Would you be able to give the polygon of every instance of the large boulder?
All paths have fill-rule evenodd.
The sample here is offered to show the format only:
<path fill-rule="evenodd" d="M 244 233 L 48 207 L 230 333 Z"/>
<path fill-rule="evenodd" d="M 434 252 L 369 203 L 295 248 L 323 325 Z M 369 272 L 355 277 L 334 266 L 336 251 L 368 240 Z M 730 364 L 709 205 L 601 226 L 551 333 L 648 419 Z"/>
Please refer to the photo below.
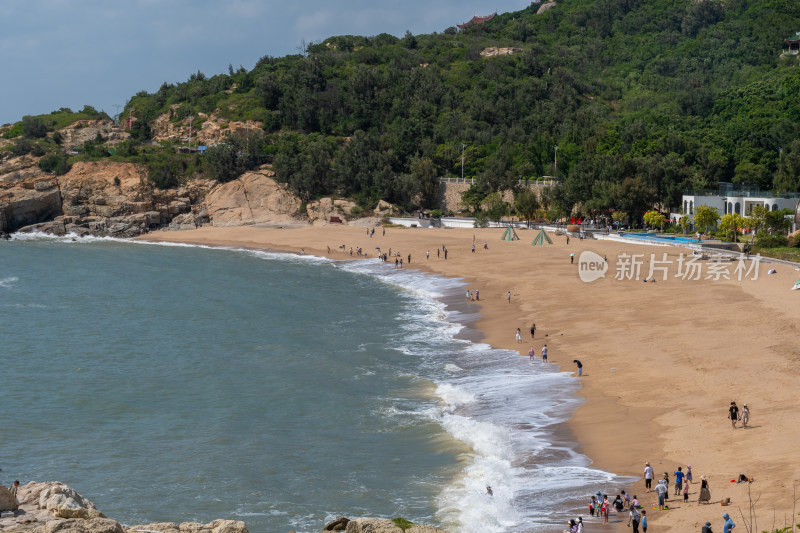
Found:
<path fill-rule="evenodd" d="M 307 214 L 310 221 L 316 225 L 330 223 L 332 217 L 336 217 L 342 222 L 347 222 L 352 215 L 350 214 L 356 205 L 354 202 L 339 199 L 335 200 L 328 198 L 324 198 L 307 204 Z"/>
<path fill-rule="evenodd" d="M 42 526 L 36 528 L 33 533 L 126 533 L 121 524 L 111 519 L 105 518 L 94 518 L 89 520 L 79 519 L 53 520 L 47 522 Z"/>
<path fill-rule="evenodd" d="M 356 518 L 348 522 L 346 528 L 346 533 L 404 533 L 404 531 L 396 525 L 390 520 L 371 518 Z M 406 533 L 445 533 L 444 531 L 433 526 L 425 525 L 416 524 L 405 530 Z"/>
<path fill-rule="evenodd" d="M 15 499 L 12 494 L 10 488 L 0 485 L 0 511 L 5 511 L 12 510 L 16 507 L 16 503 Z"/>
<path fill-rule="evenodd" d="M 50 482 L 36 483 L 32 482 L 19 488 L 18 497 L 20 505 L 36 503 L 36 508 L 51 511 L 56 516 L 60 513 L 69 514 L 69 510 L 76 511 L 80 509 L 87 510 L 96 508 L 93 503 L 79 494 L 72 488 L 60 482 Z"/>
<path fill-rule="evenodd" d="M 59 178 L 64 214 L 72 216 L 88 216 L 113 217 L 154 210 L 152 193 L 153 188 L 148 179 L 145 168 L 129 163 L 103 162 L 76 162 L 68 173 Z"/>
<path fill-rule="evenodd" d="M 49 220 L 56 216 L 61 214 L 61 196 L 58 188 L 50 188 L 42 190 L 37 190 L 30 181 L 31 187 L 16 187 L 0 190 L 0 214 L 2 212 L 0 232 L 11 232 L 21 227 Z"/>
<path fill-rule="evenodd" d="M 131 526 L 127 528 L 127 533 L 133 533 L 144 530 L 151 531 L 157 531 L 161 533 L 249 533 L 244 521 L 225 520 L 219 519 L 206 524 L 194 522 L 187 522 L 179 524 L 166 522 L 162 523 L 153 523 L 145 525 L 141 525 Z"/>
<path fill-rule="evenodd" d="M 218 227 L 263 224 L 283 224 L 296 222 L 295 216 L 301 205 L 300 199 L 290 191 L 286 185 L 278 183 L 270 176 L 271 172 L 263 170 L 246 173 L 236 180 L 219 185 L 211 190 L 206 197 L 206 210 L 212 225 Z"/>

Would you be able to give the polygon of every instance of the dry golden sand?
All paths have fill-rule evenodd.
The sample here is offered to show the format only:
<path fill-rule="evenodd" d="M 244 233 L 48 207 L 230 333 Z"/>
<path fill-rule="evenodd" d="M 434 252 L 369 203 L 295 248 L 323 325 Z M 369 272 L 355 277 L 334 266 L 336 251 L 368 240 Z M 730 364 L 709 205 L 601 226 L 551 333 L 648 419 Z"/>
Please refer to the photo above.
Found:
<path fill-rule="evenodd" d="M 614 280 L 616 260 L 620 253 L 667 254 L 673 260 L 686 249 L 572 239 L 568 246 L 563 237 L 553 236 L 554 245 L 531 247 L 535 231 L 518 231 L 522 241 L 501 242 L 502 229 L 447 229 L 387 228 L 385 237 L 377 227 L 374 239 L 367 238 L 365 227 L 328 226 L 297 229 L 235 228 L 205 228 L 182 232 L 160 232 L 147 235 L 145 240 L 195 243 L 297 251 L 339 259 L 349 259 L 336 246 L 361 247 L 374 258 L 376 246 L 413 255 L 410 267 L 463 279 L 480 292 L 481 318 L 476 325 L 490 344 L 526 353 L 532 344 L 538 353 L 547 341 L 551 360 L 566 371 L 575 371 L 574 358 L 584 362 L 581 394 L 587 400 L 576 412 L 569 425 L 595 466 L 619 474 L 641 477 L 645 461 L 650 461 L 657 474 L 668 470 L 672 482 L 676 467 L 691 464 L 695 480 L 688 505 L 676 501 L 669 511 L 653 510 L 653 494 L 646 494 L 641 480 L 629 488 L 643 500 L 652 532 L 698 532 L 707 519 L 721 532 L 723 512 L 729 511 L 744 532 L 740 509 L 748 516 L 748 488 L 757 500 L 758 532 L 791 520 L 793 487 L 800 482 L 800 465 L 796 450 L 800 429 L 797 396 L 798 363 L 800 359 L 800 291 L 789 290 L 800 274 L 791 266 L 776 265 L 777 274 L 767 276 L 768 265 L 762 265 L 757 280 L 736 281 L 731 266 L 731 281 L 676 279 L 677 263 L 669 266 L 669 280 L 655 284 Z M 611 268 L 604 279 L 584 284 L 578 277 L 578 257 L 584 249 L 607 255 Z M 733 430 L 725 415 L 732 400 L 750 407 L 752 428 Z M 697 504 L 699 476 L 709 478 L 713 505 Z M 742 472 L 756 479 L 752 485 L 730 483 Z M 448 260 L 436 259 L 436 248 L 445 244 L 449 251 Z M 517 326 L 524 332 L 525 344 L 517 345 L 514 336 Z M 533 320 L 537 326 L 536 340 L 531 343 L 528 329 Z M 731 498 L 731 507 L 720 506 L 721 498 Z M 608 530 L 595 524 L 586 531 Z M 623 521 L 610 529 L 626 530 Z M 510 305 L 505 298 L 508 290 L 513 293 Z M 476 254 L 469 250 L 475 236 Z M 572 251 L 576 254 L 575 264 L 569 264 Z M 425 250 L 431 251 L 431 260 L 425 261 Z M 641 275 L 647 275 L 647 260 Z"/>

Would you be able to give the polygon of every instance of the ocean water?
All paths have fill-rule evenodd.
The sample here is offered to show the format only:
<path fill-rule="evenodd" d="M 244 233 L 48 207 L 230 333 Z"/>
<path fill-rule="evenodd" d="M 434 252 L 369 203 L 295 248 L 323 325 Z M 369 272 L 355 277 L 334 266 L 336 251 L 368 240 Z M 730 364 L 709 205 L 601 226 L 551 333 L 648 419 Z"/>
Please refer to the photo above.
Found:
<path fill-rule="evenodd" d="M 208 521 L 218 518 L 245 520 L 251 532 L 317 531 L 336 515 L 400 517 L 465 532 L 561 531 L 566 520 L 584 512 L 586 496 L 598 490 L 615 493 L 628 481 L 589 467 L 589 459 L 577 453 L 562 423 L 577 405 L 577 380 L 549 366 L 463 338 L 474 308 L 446 305 L 463 294 L 462 282 L 393 268 L 376 260 L 343 263 L 307 256 L 184 246 L 142 244 L 107 239 L 18 236 L 0 244 L 0 343 L 3 383 L 0 394 L 5 409 L 0 482 L 61 480 L 95 503 L 101 511 L 127 525 L 159 521 Z"/>

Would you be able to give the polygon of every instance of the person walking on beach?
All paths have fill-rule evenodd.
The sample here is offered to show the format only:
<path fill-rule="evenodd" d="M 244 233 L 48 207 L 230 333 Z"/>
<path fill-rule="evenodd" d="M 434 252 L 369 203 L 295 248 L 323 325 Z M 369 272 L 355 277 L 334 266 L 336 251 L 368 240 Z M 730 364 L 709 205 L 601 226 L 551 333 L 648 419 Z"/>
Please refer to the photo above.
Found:
<path fill-rule="evenodd" d="M 408 263 L 410 266 L 411 262 L 411 254 L 408 254 Z"/>
<path fill-rule="evenodd" d="M 548 360 L 548 352 L 547 345 L 545 344 L 542 349 L 542 359 L 545 364 Z"/>
<path fill-rule="evenodd" d="M 647 492 L 651 492 L 651 486 L 654 475 L 654 471 L 649 462 L 646 462 L 644 471 L 645 485 Z"/>
<path fill-rule="evenodd" d="M 736 424 L 739 414 L 739 409 L 735 401 L 732 401 L 729 408 L 729 417 L 731 420 L 732 425 L 732 429 L 736 429 Z"/>
<path fill-rule="evenodd" d="M 689 483 L 687 479 L 684 479 L 683 486 L 683 497 L 684 503 L 688 503 L 689 487 Z"/>
<path fill-rule="evenodd" d="M 691 465 L 687 465 L 686 478 L 686 479 L 691 485 L 693 482 L 693 480 L 691 468 L 692 468 Z"/>
<path fill-rule="evenodd" d="M 530 328 L 531 339 L 533 340 L 535 338 L 535 334 L 536 326 L 533 322 Z"/>
<path fill-rule="evenodd" d="M 522 340 L 520 328 L 517 328 L 516 333 L 516 340 L 518 344 L 522 343 Z"/>
<path fill-rule="evenodd" d="M 440 251 L 438 247 L 437 248 L 437 258 L 440 258 Z"/>
<path fill-rule="evenodd" d="M 628 526 L 632 526 L 632 533 L 639 533 L 639 524 L 641 517 L 640 513 L 638 511 L 635 507 L 631 507 L 629 514 L 629 519 Z"/>
<path fill-rule="evenodd" d="M 659 480 L 657 484 L 655 489 L 657 493 L 658 503 L 659 510 L 663 510 L 665 505 L 665 501 L 666 495 L 669 491 L 669 487 L 663 480 Z"/>
<path fill-rule="evenodd" d="M 643 533 L 647 533 L 647 522 L 646 511 L 642 509 L 641 514 L 641 524 Z"/>
<path fill-rule="evenodd" d="M 511 293 L 509 290 L 507 293 L 507 298 L 509 305 L 511 301 Z"/>
<path fill-rule="evenodd" d="M 679 495 L 682 489 L 684 477 L 685 475 L 682 470 L 682 467 L 678 467 L 676 471 L 674 472 L 675 476 L 674 495 L 677 496 Z"/>
<path fill-rule="evenodd" d="M 742 410 L 741 417 L 743 424 L 743 428 L 747 428 L 748 422 L 749 424 L 749 419 L 750 413 L 747 404 L 744 404 Z"/>
<path fill-rule="evenodd" d="M 577 360 L 573 360 L 574 363 L 576 363 L 578 370 L 578 375 L 579 377 L 582 376 L 582 365 L 581 361 L 576 359 Z"/>
<path fill-rule="evenodd" d="M 728 513 L 724 513 L 722 516 L 725 520 L 723 527 L 723 533 L 731 533 L 732 531 L 736 526 L 735 524 Z"/>
<path fill-rule="evenodd" d="M 10 490 L 13 501 L 13 506 L 12 510 L 14 511 L 18 510 L 17 491 L 18 493 L 19 481 L 15 480 Z"/>
<path fill-rule="evenodd" d="M 701 476 L 701 487 L 699 496 L 698 503 L 710 503 L 710 492 L 709 485 L 707 481 L 704 476 Z"/>
<path fill-rule="evenodd" d="M 426 260 L 429 260 L 430 254 L 429 250 L 427 250 L 426 253 Z"/>

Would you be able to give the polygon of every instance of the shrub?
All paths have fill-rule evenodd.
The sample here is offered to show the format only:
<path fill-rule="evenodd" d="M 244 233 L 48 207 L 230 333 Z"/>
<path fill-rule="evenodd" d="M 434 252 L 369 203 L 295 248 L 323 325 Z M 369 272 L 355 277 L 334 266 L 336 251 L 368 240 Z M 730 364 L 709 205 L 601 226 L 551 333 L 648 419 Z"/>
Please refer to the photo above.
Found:
<path fill-rule="evenodd" d="M 69 171 L 70 167 L 66 154 L 62 152 L 51 152 L 41 158 L 38 163 L 39 168 L 46 172 L 53 172 L 57 175 L 62 175 Z"/>
<path fill-rule="evenodd" d="M 756 234 L 756 240 L 759 246 L 765 248 L 769 248 L 782 247 L 787 245 L 787 240 L 786 236 L 780 235 L 772 235 L 765 231 L 761 231 Z"/>
<path fill-rule="evenodd" d="M 22 137 L 24 138 L 17 138 L 16 142 L 11 146 L 11 150 L 12 154 L 19 156 L 24 155 L 30 153 L 33 148 L 33 144 L 29 139 Z"/>
<path fill-rule="evenodd" d="M 37 117 L 28 116 L 24 116 L 22 122 L 22 132 L 23 136 L 31 138 L 44 138 L 47 134 L 47 127 L 43 120 Z"/>

